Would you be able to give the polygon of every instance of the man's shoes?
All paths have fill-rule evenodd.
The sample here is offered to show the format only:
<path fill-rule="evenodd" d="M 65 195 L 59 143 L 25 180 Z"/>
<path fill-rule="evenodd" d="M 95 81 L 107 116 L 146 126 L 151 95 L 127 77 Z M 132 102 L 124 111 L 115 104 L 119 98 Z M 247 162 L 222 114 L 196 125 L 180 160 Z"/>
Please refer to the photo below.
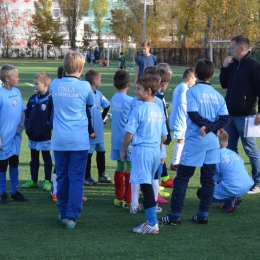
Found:
<path fill-rule="evenodd" d="M 59 218 L 59 222 L 60 220 L 62 224 L 66 224 L 67 220 L 67 218 L 62 218 L 59 214 L 58 220 Z"/>
<path fill-rule="evenodd" d="M 105 175 L 101 176 L 99 176 L 98 181 L 98 182 L 103 183 L 109 183 L 114 184 L 113 180 L 112 180 L 108 174 L 106 173 Z"/>
<path fill-rule="evenodd" d="M 171 163 L 170 168 L 172 171 L 177 171 L 179 164 L 173 165 Z"/>
<path fill-rule="evenodd" d="M 50 181 L 46 180 L 45 180 L 43 184 L 43 190 L 48 191 L 50 191 L 52 189 L 52 185 Z"/>
<path fill-rule="evenodd" d="M 6 193 L 2 193 L 1 195 L 0 193 L 0 203 L 6 204 L 7 202 L 8 197 Z"/>
<path fill-rule="evenodd" d="M 167 215 L 162 217 L 158 219 L 158 222 L 162 224 L 168 225 L 172 225 L 176 226 L 180 224 L 181 222 L 181 217 L 179 216 L 173 216 L 170 214 Z"/>
<path fill-rule="evenodd" d="M 192 221 L 197 223 L 200 224 L 207 224 L 208 222 L 208 217 L 204 216 L 200 216 L 197 214 L 193 216 L 192 217 Z"/>
<path fill-rule="evenodd" d="M 139 206 L 135 207 L 131 205 L 130 209 L 130 213 L 132 214 L 136 214 L 138 212 L 142 210 L 142 206 L 140 203 Z"/>
<path fill-rule="evenodd" d="M 161 197 L 159 196 L 161 195 L 158 195 L 158 199 L 157 199 L 156 203 L 161 204 L 167 204 L 165 203 L 169 202 Z"/>
<path fill-rule="evenodd" d="M 97 182 L 93 179 L 90 177 L 84 181 L 84 185 L 87 186 L 96 186 L 97 184 Z"/>
<path fill-rule="evenodd" d="M 260 185 L 258 184 L 254 184 L 250 190 L 249 189 L 248 194 L 255 194 L 260 193 Z"/>
<path fill-rule="evenodd" d="M 135 233 L 144 234 L 158 234 L 159 232 L 159 228 L 157 222 L 153 227 L 151 226 L 146 222 L 133 229 L 134 234 Z"/>
<path fill-rule="evenodd" d="M 173 188 L 174 187 L 173 178 L 169 178 L 165 183 L 162 179 L 161 184 L 161 186 L 164 187 Z"/>
<path fill-rule="evenodd" d="M 19 191 L 17 191 L 13 194 L 11 194 L 11 200 L 13 200 L 22 202 L 26 202 L 29 200 L 27 198 L 22 195 Z"/>
<path fill-rule="evenodd" d="M 27 182 L 21 185 L 21 188 L 37 188 L 38 186 L 38 182 L 36 182 L 32 180 L 28 180 Z"/>
<path fill-rule="evenodd" d="M 125 200 L 121 200 L 115 199 L 114 201 L 114 205 L 117 206 L 122 207 L 123 201 Z"/>

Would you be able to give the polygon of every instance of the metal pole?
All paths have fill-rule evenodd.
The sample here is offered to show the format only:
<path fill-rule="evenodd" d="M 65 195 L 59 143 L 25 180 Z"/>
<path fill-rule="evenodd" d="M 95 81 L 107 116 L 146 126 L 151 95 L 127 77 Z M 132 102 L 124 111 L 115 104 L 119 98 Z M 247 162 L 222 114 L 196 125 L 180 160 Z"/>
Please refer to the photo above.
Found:
<path fill-rule="evenodd" d="M 142 41 L 144 42 L 146 39 L 146 0 L 144 0 L 144 5 L 143 20 L 143 30 Z"/>

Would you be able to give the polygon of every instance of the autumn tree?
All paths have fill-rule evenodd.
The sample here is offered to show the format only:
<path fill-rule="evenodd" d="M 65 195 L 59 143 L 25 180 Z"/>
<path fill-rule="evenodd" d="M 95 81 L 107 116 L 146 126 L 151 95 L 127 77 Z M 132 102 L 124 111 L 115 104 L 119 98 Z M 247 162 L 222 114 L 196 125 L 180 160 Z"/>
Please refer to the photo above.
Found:
<path fill-rule="evenodd" d="M 72 49 L 76 49 L 76 40 L 77 32 L 76 28 L 77 28 L 84 15 L 88 10 L 89 8 L 89 0 L 59 0 L 59 5 L 62 13 L 66 20 L 65 23 L 69 34 L 70 44 Z"/>
<path fill-rule="evenodd" d="M 53 19 L 52 12 L 52 2 L 51 0 L 47 0 L 45 1 L 41 1 L 37 2 L 37 1 L 34 2 L 35 14 L 32 15 L 33 21 L 32 20 L 32 25 L 35 30 L 35 34 L 36 40 L 42 43 L 47 43 L 51 41 L 54 45 L 59 46 L 62 44 L 62 36 L 59 35 L 61 25 L 59 19 Z"/>
<path fill-rule="evenodd" d="M 90 7 L 94 14 L 94 19 L 93 24 L 95 27 L 97 31 L 97 35 L 98 39 L 97 42 L 99 47 L 101 47 L 101 40 L 102 28 L 105 26 L 106 22 L 105 20 L 104 22 L 104 17 L 107 15 L 108 11 L 107 0 L 93 0 Z"/>

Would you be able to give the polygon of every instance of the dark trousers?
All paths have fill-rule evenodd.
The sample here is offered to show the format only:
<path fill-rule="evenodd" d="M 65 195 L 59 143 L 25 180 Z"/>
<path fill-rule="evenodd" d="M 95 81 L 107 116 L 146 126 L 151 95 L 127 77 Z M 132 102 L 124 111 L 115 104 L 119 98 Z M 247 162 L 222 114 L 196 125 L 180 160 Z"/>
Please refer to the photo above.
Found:
<path fill-rule="evenodd" d="M 172 214 L 181 215 L 182 210 L 183 206 L 184 200 L 188 186 L 189 179 L 192 177 L 195 171 L 196 167 L 189 166 L 179 165 L 176 178 L 174 180 L 174 187 L 171 200 L 171 210 Z M 208 212 L 211 204 L 214 191 L 214 181 L 213 177 L 215 173 L 216 168 L 216 164 L 204 164 L 201 168 L 200 178 L 201 188 L 201 198 L 199 207 L 199 211 Z"/>
<path fill-rule="evenodd" d="M 39 159 L 39 155 L 40 151 L 38 151 L 35 149 L 31 149 L 31 158 L 30 167 L 31 179 L 36 182 L 38 181 L 38 175 L 40 163 Z M 42 156 L 44 163 L 45 180 L 51 181 L 52 167 L 52 161 L 50 151 L 41 151 Z"/>

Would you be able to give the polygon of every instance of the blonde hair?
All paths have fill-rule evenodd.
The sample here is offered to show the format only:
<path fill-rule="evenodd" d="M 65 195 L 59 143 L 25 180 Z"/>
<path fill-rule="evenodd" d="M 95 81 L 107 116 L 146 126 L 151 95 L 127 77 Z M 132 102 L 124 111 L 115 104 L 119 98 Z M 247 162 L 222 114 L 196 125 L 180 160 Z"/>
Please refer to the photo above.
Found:
<path fill-rule="evenodd" d="M 49 86 L 51 82 L 51 77 L 49 73 L 44 72 L 40 72 L 40 73 L 35 74 L 34 79 L 39 79 L 40 82 L 46 84 L 48 85 L 46 86 Z"/>
<path fill-rule="evenodd" d="M 71 74 L 77 72 L 80 68 L 84 66 L 85 60 L 84 56 L 79 52 L 77 51 L 68 51 L 64 57 L 63 64 L 64 69 L 67 74 Z"/>
<path fill-rule="evenodd" d="M 171 68 L 170 67 L 168 63 L 160 63 L 157 65 L 157 69 L 163 69 L 167 71 L 169 74 L 170 72 L 171 77 L 172 76 L 172 72 L 173 73 Z"/>
<path fill-rule="evenodd" d="M 218 136 L 220 145 L 221 148 L 226 148 L 228 145 L 228 137 L 229 139 L 228 133 L 224 130 L 220 130 L 223 132 Z"/>
<path fill-rule="evenodd" d="M 6 64 L 1 68 L 0 73 L 0 79 L 3 83 L 6 82 L 6 77 L 12 75 L 12 71 L 15 70 L 18 72 L 18 70 L 15 66 L 8 64 Z"/>

